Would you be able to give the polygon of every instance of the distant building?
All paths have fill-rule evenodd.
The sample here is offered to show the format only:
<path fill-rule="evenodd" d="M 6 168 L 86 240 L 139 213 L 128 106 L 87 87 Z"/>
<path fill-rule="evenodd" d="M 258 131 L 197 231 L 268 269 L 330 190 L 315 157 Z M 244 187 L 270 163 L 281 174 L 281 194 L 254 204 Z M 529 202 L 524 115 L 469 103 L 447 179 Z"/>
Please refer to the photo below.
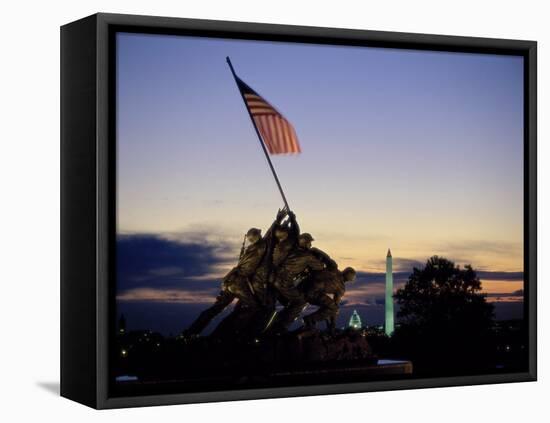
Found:
<path fill-rule="evenodd" d="M 362 324 L 361 319 L 359 315 L 356 310 L 354 310 L 350 318 L 349 322 L 348 327 L 355 329 L 360 329 L 362 328 Z"/>
<path fill-rule="evenodd" d="M 393 270 L 392 257 L 390 249 L 388 249 L 386 260 L 386 275 L 385 298 L 385 326 L 384 326 L 386 335 L 391 336 L 394 331 L 394 314 L 393 291 Z"/>

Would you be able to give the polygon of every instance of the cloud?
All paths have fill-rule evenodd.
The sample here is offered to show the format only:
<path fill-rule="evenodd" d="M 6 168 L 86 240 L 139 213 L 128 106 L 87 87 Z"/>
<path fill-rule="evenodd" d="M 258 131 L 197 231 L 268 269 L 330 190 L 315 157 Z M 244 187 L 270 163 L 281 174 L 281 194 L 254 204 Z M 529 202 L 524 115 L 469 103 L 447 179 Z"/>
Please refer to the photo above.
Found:
<path fill-rule="evenodd" d="M 414 268 L 420 268 L 424 267 L 426 262 L 421 260 L 402 258 L 393 258 L 393 268 L 394 272 L 404 272 L 411 273 Z"/>
<path fill-rule="evenodd" d="M 395 275 L 396 271 L 398 273 L 403 272 L 409 274 L 412 272 L 413 268 L 421 268 L 425 266 L 426 260 L 423 261 L 419 259 L 393 257 L 392 263 L 392 267 Z M 379 259 L 372 262 L 373 267 L 377 269 L 385 269 L 386 263 L 386 259 Z M 372 272 L 371 274 L 377 273 L 379 275 L 385 275 L 385 272 Z"/>
<path fill-rule="evenodd" d="M 197 233 L 189 235 L 189 240 L 177 239 L 170 239 L 159 235 L 143 234 L 132 234 L 120 235 L 117 240 L 117 292 L 120 293 L 131 289 L 142 288 L 168 289 L 175 288 L 197 289 L 208 285 L 219 284 L 219 277 L 223 275 L 224 269 L 231 265 L 228 252 L 234 250 L 232 245 L 219 241 L 215 242 L 205 236 L 201 238 Z"/>
<path fill-rule="evenodd" d="M 184 273 L 183 269 L 181 267 L 173 266 L 170 266 L 161 268 L 149 270 L 149 274 L 156 276 L 168 276 L 183 275 Z"/>
<path fill-rule="evenodd" d="M 486 293 L 487 297 L 502 297 L 500 296 L 509 297 L 518 297 L 523 298 L 523 290 L 520 289 L 513 292 L 502 292 L 490 293 Z"/>
<path fill-rule="evenodd" d="M 367 296 L 363 296 L 359 297 L 346 293 L 345 299 L 340 303 L 340 307 L 355 307 L 359 306 L 368 307 L 377 307 L 386 303 L 384 297 Z"/>
<path fill-rule="evenodd" d="M 509 303 L 522 303 L 524 302 L 522 297 L 510 296 L 505 296 L 502 294 L 497 297 L 488 297 L 487 300 L 488 303 L 498 304 Z"/>
<path fill-rule="evenodd" d="M 509 293 L 486 293 L 487 301 L 493 303 L 497 302 L 501 303 L 522 302 L 524 301 L 524 289 L 520 289 Z"/>
<path fill-rule="evenodd" d="M 376 272 L 358 271 L 356 281 L 353 285 L 371 284 L 369 285 L 378 284 L 384 284 L 385 282 L 386 274 L 381 272 Z M 393 275 L 394 283 L 397 281 L 406 281 L 412 272 L 395 272 L 394 270 Z"/>
<path fill-rule="evenodd" d="M 117 301 L 150 302 L 174 303 L 187 304 L 208 304 L 213 302 L 218 291 L 214 288 L 201 290 L 169 289 L 141 288 L 137 288 L 127 290 L 117 295 Z"/>
<path fill-rule="evenodd" d="M 523 281 L 524 276 L 522 272 L 511 272 L 491 271 L 487 271 L 481 270 L 476 272 L 479 278 L 483 280 L 500 281 Z"/>
<path fill-rule="evenodd" d="M 523 245 L 519 242 L 491 241 L 485 240 L 468 240 L 470 241 L 454 242 L 448 242 L 440 246 L 435 250 L 452 251 L 454 255 L 464 255 L 469 256 L 473 253 L 478 253 L 480 252 L 498 255 L 513 255 L 522 254 Z"/>
<path fill-rule="evenodd" d="M 385 292 L 385 280 L 386 276 L 385 272 L 376 272 L 358 271 L 356 282 L 347 285 L 346 290 L 345 299 L 350 306 L 355 305 L 371 306 L 374 304 L 383 304 Z M 476 272 L 482 281 L 491 281 L 493 288 L 496 283 L 503 286 L 507 283 L 523 281 L 523 272 L 481 271 Z M 416 260 L 403 260 L 401 263 L 401 269 L 407 265 L 411 266 L 410 271 L 393 271 L 394 290 L 400 289 L 404 286 L 412 272 L 412 267 L 422 267 L 425 265 Z M 513 293 L 499 293 L 489 294 L 487 300 L 493 302 L 497 301 L 502 302 L 523 301 L 523 294 L 521 290 Z"/>

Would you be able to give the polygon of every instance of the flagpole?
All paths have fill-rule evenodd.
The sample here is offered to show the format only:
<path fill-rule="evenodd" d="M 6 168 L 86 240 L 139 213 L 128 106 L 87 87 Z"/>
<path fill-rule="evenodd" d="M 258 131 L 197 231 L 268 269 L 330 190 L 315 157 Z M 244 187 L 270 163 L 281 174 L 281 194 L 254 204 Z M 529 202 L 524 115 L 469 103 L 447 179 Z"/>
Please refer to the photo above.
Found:
<path fill-rule="evenodd" d="M 259 141 L 266 158 L 275 180 L 285 205 L 286 209 L 290 211 L 290 209 L 285 195 L 276 172 L 269 155 L 264 142 L 255 121 L 246 101 L 245 97 L 238 83 L 237 76 L 235 72 L 232 64 L 229 57 L 226 57 L 226 59 L 230 69 L 240 93 L 255 130 Z"/>

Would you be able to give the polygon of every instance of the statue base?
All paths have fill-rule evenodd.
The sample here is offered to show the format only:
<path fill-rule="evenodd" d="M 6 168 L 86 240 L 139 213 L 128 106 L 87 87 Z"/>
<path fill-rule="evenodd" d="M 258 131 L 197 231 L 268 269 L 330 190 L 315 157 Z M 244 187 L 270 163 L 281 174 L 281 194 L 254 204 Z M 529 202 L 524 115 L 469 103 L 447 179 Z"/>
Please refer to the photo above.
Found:
<path fill-rule="evenodd" d="M 116 380 L 119 391 L 135 394 L 141 391 L 148 392 L 155 388 L 160 393 L 206 390 L 249 389 L 268 387 L 361 382 L 397 378 L 412 374 L 412 364 L 407 361 L 379 360 L 372 350 L 366 338 L 358 331 L 348 329 L 332 333 L 315 330 L 301 330 L 280 335 L 254 339 L 247 342 L 229 342 L 206 336 L 192 339 L 178 339 L 152 354 L 135 352 L 125 360 L 125 368 L 120 368 Z"/>

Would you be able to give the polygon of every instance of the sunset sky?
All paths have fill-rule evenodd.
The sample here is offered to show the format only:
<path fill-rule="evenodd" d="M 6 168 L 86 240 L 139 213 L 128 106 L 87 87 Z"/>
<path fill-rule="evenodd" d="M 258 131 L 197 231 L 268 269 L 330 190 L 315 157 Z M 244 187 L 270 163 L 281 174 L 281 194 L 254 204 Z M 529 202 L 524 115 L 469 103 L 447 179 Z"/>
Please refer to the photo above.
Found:
<path fill-rule="evenodd" d="M 268 229 L 282 201 L 224 57 L 230 56 L 239 76 L 283 113 L 295 126 L 302 150 L 301 155 L 272 157 L 283 187 L 302 228 L 316 237 L 315 245 L 330 254 L 343 267 L 354 266 L 361 275 L 346 295 L 340 325 L 356 307 L 368 323 L 381 324 L 385 253 L 392 247 L 398 288 L 414 266 L 420 266 L 433 254 L 479 269 L 484 288 L 502 318 L 521 317 L 523 279 L 523 61 L 522 57 L 212 39 L 180 36 L 119 34 L 117 40 L 117 139 L 119 266 L 117 289 L 119 311 L 125 313 L 130 326 L 173 332 L 183 329 L 197 312 L 209 304 L 219 288 L 219 277 L 235 264 L 244 231 L 253 226 Z"/>

